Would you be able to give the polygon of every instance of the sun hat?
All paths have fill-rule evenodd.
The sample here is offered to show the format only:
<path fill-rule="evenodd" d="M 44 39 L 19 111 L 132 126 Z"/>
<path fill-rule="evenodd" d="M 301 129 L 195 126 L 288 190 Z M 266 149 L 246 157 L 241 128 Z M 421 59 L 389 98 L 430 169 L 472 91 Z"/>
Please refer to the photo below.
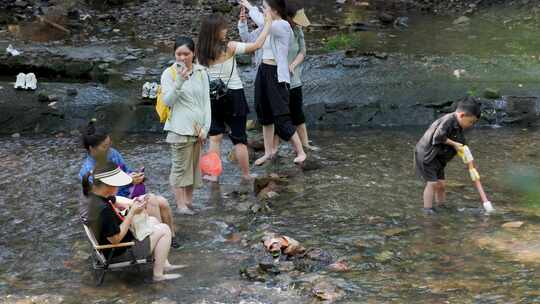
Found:
<path fill-rule="evenodd" d="M 303 9 L 299 9 L 301 10 L 298 10 L 293 18 L 293 22 L 303 27 L 307 27 L 311 24 L 305 13 L 305 10 Z"/>
<path fill-rule="evenodd" d="M 121 170 L 120 167 L 115 167 L 114 169 L 108 168 L 105 170 L 101 170 L 94 172 L 94 180 L 98 180 L 103 183 L 110 186 L 116 187 L 120 187 L 128 185 L 132 183 L 132 177 Z"/>

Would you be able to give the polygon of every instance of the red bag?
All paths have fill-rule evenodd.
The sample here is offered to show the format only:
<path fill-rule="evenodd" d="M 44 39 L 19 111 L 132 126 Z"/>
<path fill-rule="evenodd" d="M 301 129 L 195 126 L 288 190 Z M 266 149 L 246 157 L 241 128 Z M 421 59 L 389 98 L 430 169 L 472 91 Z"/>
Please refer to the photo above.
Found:
<path fill-rule="evenodd" d="M 222 171 L 222 165 L 221 160 L 217 152 L 209 152 L 207 153 L 201 157 L 200 164 L 200 168 L 201 170 L 204 175 L 216 176 L 216 177 L 221 175 Z"/>

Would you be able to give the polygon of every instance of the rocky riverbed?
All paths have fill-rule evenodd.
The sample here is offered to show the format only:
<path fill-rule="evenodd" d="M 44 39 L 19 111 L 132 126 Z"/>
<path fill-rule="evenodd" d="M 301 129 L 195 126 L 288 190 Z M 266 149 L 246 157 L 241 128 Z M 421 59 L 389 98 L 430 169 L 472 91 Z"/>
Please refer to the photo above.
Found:
<path fill-rule="evenodd" d="M 224 171 L 220 185 L 208 183 L 195 192 L 195 206 L 200 213 L 192 217 L 175 216 L 176 226 L 182 247 L 171 251 L 170 262 L 190 265 L 182 271 L 183 277 L 173 282 L 149 285 L 149 271 L 108 274 L 102 287 L 95 287 L 89 259 L 91 249 L 78 219 L 78 199 L 80 188 L 76 177 L 84 152 L 77 137 L 67 136 L 61 138 L 42 136 L 0 139 L 0 160 L 3 169 L 0 173 L 0 224 L 3 228 L 0 246 L 0 303 L 154 303 L 158 304 L 189 303 L 319 303 L 322 299 L 339 303 L 535 303 L 539 301 L 539 210 L 526 207 L 527 196 L 513 188 L 511 172 L 518 167 L 537 168 L 539 164 L 536 149 L 540 143 L 539 132 L 513 128 L 473 130 L 468 136 L 488 195 L 498 210 L 498 214 L 483 216 L 477 194 L 461 162 L 455 161 L 448 166 L 448 198 L 451 208 L 434 217 L 425 217 L 421 210 L 422 183 L 414 177 L 410 152 L 421 131 L 401 128 L 381 130 L 354 129 L 339 131 L 328 130 L 313 132 L 312 137 L 322 149 L 309 155 L 318 164 L 305 171 L 293 166 L 291 148 L 283 146 L 278 160 L 254 171 L 260 176 L 253 189 L 244 190 L 239 183 L 240 176 L 235 164 L 225 156 L 232 148 L 227 140 L 223 148 Z M 148 189 L 173 201 L 167 180 L 170 167 L 168 146 L 157 133 L 114 137 L 115 144 L 132 167 L 146 166 Z M 265 244 L 274 250 L 275 238 L 279 243 L 279 257 L 268 253 Z M 291 238 L 299 242 L 295 251 L 288 249 Z M 287 236 L 287 244 L 282 243 L 282 236 Z"/>

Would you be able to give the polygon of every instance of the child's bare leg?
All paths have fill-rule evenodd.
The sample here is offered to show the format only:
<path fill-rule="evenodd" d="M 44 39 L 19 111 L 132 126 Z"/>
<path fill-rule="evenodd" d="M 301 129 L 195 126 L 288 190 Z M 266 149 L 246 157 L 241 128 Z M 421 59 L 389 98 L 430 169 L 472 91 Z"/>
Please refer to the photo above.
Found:
<path fill-rule="evenodd" d="M 443 180 L 438 180 L 435 193 L 435 200 L 438 206 L 444 205 L 446 201 L 445 181 Z"/>
<path fill-rule="evenodd" d="M 432 208 L 433 206 L 433 201 L 436 189 L 437 182 L 427 182 L 424 190 L 423 197 L 424 204 L 424 208 Z"/>

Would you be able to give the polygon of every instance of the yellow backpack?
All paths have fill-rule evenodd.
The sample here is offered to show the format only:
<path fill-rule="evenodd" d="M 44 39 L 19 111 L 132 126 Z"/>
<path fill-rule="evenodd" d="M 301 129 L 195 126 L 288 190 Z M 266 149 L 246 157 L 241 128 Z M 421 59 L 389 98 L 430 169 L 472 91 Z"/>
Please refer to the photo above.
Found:
<path fill-rule="evenodd" d="M 157 113 L 159 117 L 160 123 L 165 123 L 169 117 L 170 115 L 170 108 L 166 105 L 164 101 L 163 100 L 162 88 L 161 84 L 158 88 L 157 95 L 157 99 L 155 108 Z M 177 72 L 173 65 L 167 69 L 171 72 L 173 79 L 173 81 L 176 81 Z"/>

